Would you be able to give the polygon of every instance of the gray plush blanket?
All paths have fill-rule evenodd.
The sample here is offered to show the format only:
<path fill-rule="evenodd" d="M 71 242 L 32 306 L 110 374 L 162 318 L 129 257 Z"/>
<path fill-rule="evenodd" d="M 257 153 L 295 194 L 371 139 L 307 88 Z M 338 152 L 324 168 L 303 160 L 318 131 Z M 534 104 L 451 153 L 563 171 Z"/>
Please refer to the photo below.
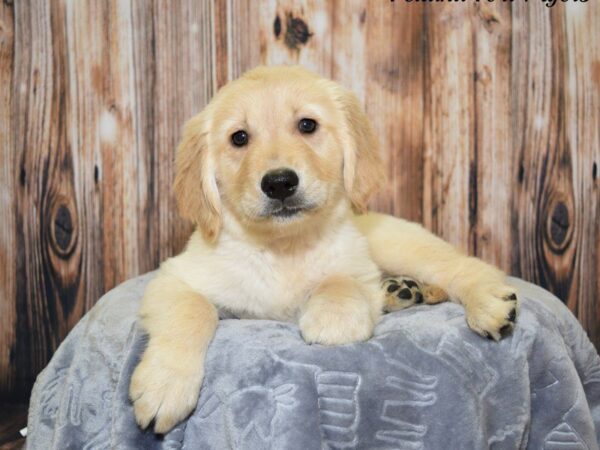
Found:
<path fill-rule="evenodd" d="M 223 319 L 208 353 L 206 374 L 198 406 L 192 416 L 165 436 L 138 429 L 127 394 L 130 375 L 144 347 L 144 336 L 136 325 L 136 312 L 143 290 L 153 273 L 128 281 L 104 296 L 67 337 L 34 385 L 29 415 L 27 447 L 31 449 L 244 449 L 306 450 L 313 449 L 514 449 L 523 448 L 556 450 L 597 449 L 600 429 L 600 358 L 577 321 L 560 301 L 542 289 L 514 278 L 523 306 L 514 335 L 498 343 L 482 339 L 467 328 L 462 307 L 456 304 L 422 305 L 386 315 L 369 342 L 337 347 L 309 346 L 303 342 L 296 325 L 271 321 Z"/>

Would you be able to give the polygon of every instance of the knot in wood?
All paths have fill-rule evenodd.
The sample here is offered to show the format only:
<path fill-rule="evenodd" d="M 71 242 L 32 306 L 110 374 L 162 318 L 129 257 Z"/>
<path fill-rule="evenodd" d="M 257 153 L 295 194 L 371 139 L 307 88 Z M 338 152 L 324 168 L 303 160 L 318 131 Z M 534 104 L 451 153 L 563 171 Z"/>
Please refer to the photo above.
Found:
<path fill-rule="evenodd" d="M 303 19 L 295 17 L 290 13 L 287 13 L 286 18 L 285 44 L 289 49 L 296 50 L 302 45 L 306 44 L 306 43 L 312 35 L 308 26 Z"/>
<path fill-rule="evenodd" d="M 561 200 L 559 200 L 551 207 L 547 229 L 547 235 L 550 245 L 555 252 L 561 252 L 568 246 L 571 235 L 571 221 L 569 209 L 565 202 Z"/>
<path fill-rule="evenodd" d="M 53 209 L 51 217 L 51 240 L 52 246 L 57 254 L 63 257 L 68 257 L 72 251 L 76 240 L 74 234 L 75 228 L 74 226 L 73 215 L 70 209 L 67 205 L 60 203 Z"/>
<path fill-rule="evenodd" d="M 275 38 L 278 39 L 281 33 L 281 20 L 279 15 L 276 15 L 276 17 L 273 24 L 273 30 Z"/>

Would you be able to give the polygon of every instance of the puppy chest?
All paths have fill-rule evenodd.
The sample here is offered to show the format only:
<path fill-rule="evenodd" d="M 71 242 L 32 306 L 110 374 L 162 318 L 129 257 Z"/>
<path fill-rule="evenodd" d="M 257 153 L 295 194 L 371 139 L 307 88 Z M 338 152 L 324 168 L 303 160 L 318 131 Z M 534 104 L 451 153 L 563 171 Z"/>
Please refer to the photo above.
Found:
<path fill-rule="evenodd" d="M 378 283 L 378 270 L 369 257 L 367 241 L 351 227 L 349 230 L 340 230 L 330 239 L 324 239 L 317 245 L 296 254 L 277 253 L 248 245 L 244 246 L 236 242 L 224 242 L 215 254 L 211 255 L 210 264 L 201 266 L 209 271 L 209 285 L 213 288 L 210 293 L 205 291 L 209 299 L 219 306 L 227 308 L 240 316 L 284 320 L 294 320 L 312 293 L 327 277 L 343 275 L 363 280 L 374 280 Z"/>
<path fill-rule="evenodd" d="M 219 293 L 217 303 L 245 317 L 251 317 L 282 320 L 295 320 L 300 309 L 309 297 L 311 292 L 325 277 L 327 271 L 325 265 L 311 264 L 306 261 L 274 260 L 267 255 L 254 255 L 254 257 L 247 257 L 230 270 L 231 277 L 228 282 Z"/>

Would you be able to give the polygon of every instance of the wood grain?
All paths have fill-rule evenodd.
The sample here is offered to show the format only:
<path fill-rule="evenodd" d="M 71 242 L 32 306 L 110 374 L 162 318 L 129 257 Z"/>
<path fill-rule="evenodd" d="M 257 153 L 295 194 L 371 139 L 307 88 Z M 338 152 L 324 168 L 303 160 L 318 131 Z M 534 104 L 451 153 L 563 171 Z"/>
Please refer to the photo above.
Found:
<path fill-rule="evenodd" d="M 511 217 L 504 206 L 511 205 L 513 186 L 518 177 L 512 145 L 511 120 L 511 34 L 512 24 L 511 9 L 509 3 L 477 3 L 472 18 L 474 37 L 473 82 L 474 120 L 473 136 L 474 148 L 471 155 L 469 179 L 470 223 L 473 228 L 472 253 L 495 265 L 505 268 L 510 267 L 513 246 L 499 244 L 510 242 L 512 230 Z"/>
<path fill-rule="evenodd" d="M 27 426 L 27 416 L 28 408 L 26 404 L 10 404 L 0 403 L 0 450 L 15 450 L 24 448 L 25 442 L 25 438 L 21 436 L 20 431 L 23 428 Z"/>
<path fill-rule="evenodd" d="M 566 87 L 565 110 L 567 124 L 565 134 L 571 157 L 572 165 L 573 233 L 573 238 L 570 244 L 573 250 L 573 259 L 569 268 L 572 272 L 568 296 L 563 298 L 578 317 L 593 342 L 598 346 L 600 342 L 600 303 L 597 299 L 600 295 L 600 184 L 598 172 L 600 161 L 600 44 L 600 30 L 598 26 L 600 15 L 600 4 L 596 2 L 583 9 L 580 5 L 570 5 L 564 9 L 566 38 L 563 44 L 567 57 L 565 61 L 567 78 L 563 81 Z M 560 223 L 551 222 L 560 228 Z M 597 44 L 590 46 L 591 41 Z"/>
<path fill-rule="evenodd" d="M 264 52 L 266 52 L 266 46 L 260 40 L 260 10 L 258 2 L 249 2 L 245 0 L 227 0 L 228 60 L 228 80 L 238 78 L 241 74 L 264 61 Z M 271 32 L 273 26 L 272 23 L 263 32 L 264 34 L 263 39 L 267 39 L 267 33 Z M 262 3 L 262 8 L 271 8 L 275 2 L 271 1 Z"/>
<path fill-rule="evenodd" d="M 517 8 L 512 12 L 521 26 L 517 29 L 524 35 L 514 37 L 515 64 L 513 68 L 513 79 L 522 95 L 514 98 L 513 110 L 517 111 L 516 120 L 513 125 L 514 143 L 518 156 L 518 182 L 514 189 L 515 201 L 512 214 L 516 221 L 516 236 L 519 252 L 514 264 L 518 272 L 537 283 L 548 286 L 563 299 L 567 301 L 571 273 L 569 260 L 573 258 L 573 222 L 572 161 L 565 133 L 567 124 L 564 108 L 565 94 L 564 76 L 565 72 L 565 31 L 562 16 L 555 11 L 550 12 L 540 4 L 521 10 Z M 520 41 L 526 34 L 528 39 Z"/>
<path fill-rule="evenodd" d="M 424 189 L 423 222 L 427 228 L 466 251 L 473 253 L 475 249 L 473 236 L 475 220 L 470 189 L 471 165 L 475 153 L 474 130 L 474 92 L 473 88 L 474 46 L 471 19 L 476 12 L 472 3 L 456 9 L 454 4 L 443 3 L 425 9 L 425 32 L 427 37 L 425 46 L 424 105 Z"/>
<path fill-rule="evenodd" d="M 16 331 L 17 311 L 16 298 L 17 268 L 16 264 L 18 250 L 16 246 L 16 218 L 14 212 L 15 193 L 18 180 L 15 172 L 14 143 L 12 108 L 13 104 L 14 40 L 14 21 L 13 6 L 2 2 L 0 6 L 0 86 L 4 86 L 0 91 L 0 206 L 4 212 L 0 216 L 0 275 L 0 397 L 15 389 L 15 370 L 12 369 L 14 356 L 12 351 L 16 338 Z"/>
<path fill-rule="evenodd" d="M 600 3 L 560 4 L 550 9 L 539 2 L 476 2 L 423 5 L 373 0 L 272 0 L 258 2 L 244 0 L 168 1 L 112 0 L 85 2 L 22 0 L 0 2 L 0 163 L 0 398 L 26 402 L 34 379 L 67 333 L 100 296 L 121 281 L 152 269 L 182 248 L 192 227 L 178 218 L 171 192 L 174 152 L 184 121 L 203 108 L 217 88 L 258 64 L 301 64 L 352 88 L 364 105 L 380 137 L 389 183 L 371 205 L 376 209 L 419 221 L 457 246 L 556 293 L 579 318 L 597 347 L 600 341 L 600 119 Z"/>
<path fill-rule="evenodd" d="M 355 57 L 354 70 L 358 71 L 364 90 L 365 107 L 380 137 L 384 158 L 387 168 L 387 183 L 372 205 L 376 209 L 421 222 L 424 216 L 424 200 L 423 195 L 424 181 L 425 135 L 423 127 L 425 116 L 423 88 L 426 82 L 424 78 L 425 60 L 423 30 L 425 10 L 421 8 L 404 8 L 399 4 L 390 5 L 385 2 L 372 1 L 360 14 L 359 22 L 364 20 L 367 27 L 364 62 Z M 357 67 L 364 67 L 365 73 L 361 74 Z M 351 87 L 360 88 L 361 84 Z"/>
<path fill-rule="evenodd" d="M 154 20 L 155 24 L 153 39 L 155 47 L 155 59 L 154 64 L 155 84 L 153 90 L 153 120 L 152 125 L 154 129 L 153 148 L 154 156 L 153 162 L 154 172 L 150 182 L 154 184 L 154 200 L 148 206 L 156 208 L 155 217 L 158 239 L 158 257 L 151 260 L 155 268 L 161 261 L 182 249 L 191 231 L 191 226 L 178 218 L 175 203 L 171 191 L 175 150 L 184 123 L 206 105 L 214 92 L 216 80 L 213 63 L 213 6 L 210 2 L 182 1 L 177 8 L 173 8 L 170 1 L 158 0 L 155 6 Z"/>
<path fill-rule="evenodd" d="M 83 305 L 76 302 L 80 285 L 81 244 L 78 215 L 74 201 L 74 170 L 71 149 L 66 140 L 66 105 L 64 100 L 66 87 L 66 48 L 62 15 L 56 4 L 32 1 L 15 3 L 15 55 L 13 95 L 14 162 L 13 171 L 19 174 L 19 184 L 15 192 L 14 206 L 16 219 L 15 238 L 17 253 L 16 292 L 15 299 L 17 311 L 16 338 L 10 350 L 15 354 L 10 375 L 15 381 L 8 397 L 21 396 L 29 390 L 32 374 L 42 368 L 60 341 L 83 313 Z"/>

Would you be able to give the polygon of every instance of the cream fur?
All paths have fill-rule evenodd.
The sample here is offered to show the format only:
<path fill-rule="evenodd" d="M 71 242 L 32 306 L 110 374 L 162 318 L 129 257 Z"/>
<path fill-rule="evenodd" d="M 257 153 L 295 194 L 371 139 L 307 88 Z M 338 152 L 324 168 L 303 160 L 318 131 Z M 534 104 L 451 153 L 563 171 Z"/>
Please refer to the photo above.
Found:
<path fill-rule="evenodd" d="M 465 306 L 468 325 L 480 334 L 500 339 L 502 327 L 513 327 L 508 317 L 517 302 L 505 299 L 514 293 L 501 272 L 475 258 L 467 257 L 416 224 L 380 214 L 355 215 L 353 211 L 364 211 L 369 198 L 382 182 L 383 171 L 373 131 L 355 96 L 336 84 L 297 67 L 257 68 L 222 89 L 204 111 L 187 123 L 178 151 L 175 191 L 182 214 L 198 225 L 183 253 L 164 262 L 144 296 L 140 313 L 143 325 L 149 335 L 149 344 L 132 378 L 130 393 L 138 423 L 144 428 L 154 419 L 156 432 L 166 432 L 194 409 L 199 393 L 205 354 L 218 322 L 215 306 L 228 309 L 244 317 L 264 318 L 297 322 L 306 342 L 329 345 L 368 340 L 380 316 L 384 300 L 380 285 L 381 272 L 406 275 L 440 287 Z M 267 199 L 260 189 L 260 179 L 267 170 L 291 166 L 300 176 L 298 194 L 309 207 L 296 215 L 286 219 L 263 216 Z M 316 119 L 320 127 L 311 136 L 298 133 L 296 122 L 305 117 Z M 229 136 L 238 129 L 247 130 L 251 138 L 245 148 L 232 148 Z"/>

